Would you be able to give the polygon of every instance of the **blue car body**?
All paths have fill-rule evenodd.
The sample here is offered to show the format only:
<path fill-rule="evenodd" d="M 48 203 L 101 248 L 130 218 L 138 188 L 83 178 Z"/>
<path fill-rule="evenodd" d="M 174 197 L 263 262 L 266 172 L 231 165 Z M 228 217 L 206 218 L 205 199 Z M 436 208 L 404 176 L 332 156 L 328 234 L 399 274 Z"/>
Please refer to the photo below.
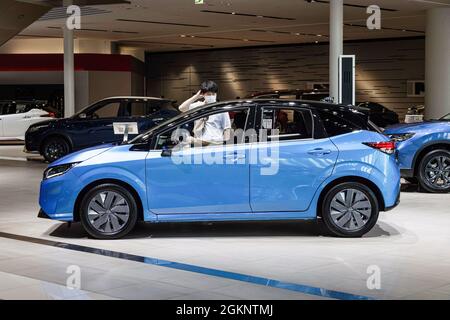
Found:
<path fill-rule="evenodd" d="M 418 163 L 423 155 L 428 151 L 441 147 L 442 148 L 450 148 L 450 121 L 443 120 L 441 121 L 433 121 L 409 124 L 401 124 L 388 127 L 384 133 L 392 137 L 395 137 L 409 134 L 413 134 L 411 137 L 403 141 L 397 141 L 398 156 L 400 168 L 404 177 L 411 177 L 415 176 Z"/>
<path fill-rule="evenodd" d="M 318 132 L 322 121 L 314 114 L 316 133 L 312 139 L 278 141 L 278 172 L 274 175 L 260 175 L 261 170 L 271 159 L 261 159 L 260 163 L 252 164 L 247 161 L 241 163 L 207 164 L 177 164 L 169 157 L 163 156 L 161 150 L 142 148 L 139 141 L 117 146 L 106 144 L 73 153 L 52 163 L 50 169 L 70 164 L 76 164 L 64 174 L 42 181 L 40 195 L 40 206 L 45 217 L 65 221 L 79 221 L 79 199 L 93 186 L 106 182 L 114 182 L 125 186 L 134 193 L 142 209 L 142 220 L 150 222 L 255 220 L 316 219 L 325 191 L 338 181 L 359 181 L 371 187 L 378 198 L 380 211 L 389 210 L 398 204 L 400 191 L 400 172 L 394 155 L 384 153 L 365 144 L 369 142 L 389 142 L 388 138 L 379 132 L 371 131 L 367 128 L 333 136 Z M 225 146 L 224 157 L 248 156 L 253 152 L 260 152 L 270 147 L 271 142 L 256 142 L 237 145 L 228 151 Z M 256 114 L 263 103 L 256 100 L 218 105 L 238 108 L 245 104 Z M 212 146 L 207 148 L 191 149 L 186 152 L 214 155 L 221 146 Z M 269 101 L 264 103 L 286 106 L 305 107 L 304 102 Z M 155 136 L 173 124 L 164 124 L 151 130 L 147 137 Z M 308 102 L 313 113 L 316 108 L 331 108 L 328 104 Z M 182 117 L 176 117 L 172 122 L 183 121 Z"/>

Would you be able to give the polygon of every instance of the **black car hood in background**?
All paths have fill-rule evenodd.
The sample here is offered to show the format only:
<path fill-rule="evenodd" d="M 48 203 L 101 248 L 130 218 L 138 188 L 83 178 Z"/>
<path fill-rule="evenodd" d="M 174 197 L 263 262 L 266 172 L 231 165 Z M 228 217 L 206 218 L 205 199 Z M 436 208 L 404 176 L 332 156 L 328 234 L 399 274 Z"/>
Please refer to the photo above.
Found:
<path fill-rule="evenodd" d="M 46 120 L 30 125 L 30 128 L 39 127 L 47 126 L 52 125 L 59 123 L 63 122 L 61 121 L 66 121 L 66 119 L 49 119 L 51 120 Z"/>

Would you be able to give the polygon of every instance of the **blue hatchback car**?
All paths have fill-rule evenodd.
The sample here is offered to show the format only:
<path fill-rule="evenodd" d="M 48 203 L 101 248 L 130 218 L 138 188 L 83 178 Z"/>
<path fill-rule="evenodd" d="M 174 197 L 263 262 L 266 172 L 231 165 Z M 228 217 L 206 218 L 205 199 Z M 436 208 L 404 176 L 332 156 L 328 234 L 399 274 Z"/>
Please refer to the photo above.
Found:
<path fill-rule="evenodd" d="M 153 128 L 126 144 L 118 145 L 102 145 L 71 154 L 52 163 L 45 172 L 40 194 L 40 217 L 66 221 L 80 221 L 85 229 L 92 237 L 104 239 L 120 238 L 130 232 L 139 220 L 150 222 L 167 222 L 322 219 L 333 236 L 358 237 L 368 232 L 377 222 L 379 211 L 387 211 L 398 205 L 400 190 L 400 173 L 395 154 L 395 144 L 375 129 L 365 115 L 345 106 L 310 101 L 264 100 L 243 100 L 212 104 L 191 110 Z M 198 121 L 225 112 L 230 116 L 233 134 L 223 143 L 194 143 L 191 137 Z"/>
<path fill-rule="evenodd" d="M 442 193 L 446 193 L 450 192 L 450 113 L 438 120 L 427 121 L 422 123 L 404 124 L 388 127 L 385 132 L 397 145 L 399 156 L 399 162 L 402 176 L 408 180 L 413 182 L 417 181 L 423 189 L 429 192 Z"/>

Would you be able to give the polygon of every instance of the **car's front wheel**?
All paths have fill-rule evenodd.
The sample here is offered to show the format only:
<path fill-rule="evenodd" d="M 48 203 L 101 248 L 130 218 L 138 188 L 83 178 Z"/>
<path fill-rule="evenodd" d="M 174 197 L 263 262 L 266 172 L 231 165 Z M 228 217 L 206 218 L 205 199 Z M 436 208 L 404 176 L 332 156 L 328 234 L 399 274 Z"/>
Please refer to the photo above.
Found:
<path fill-rule="evenodd" d="M 122 186 L 114 184 L 102 184 L 91 189 L 82 199 L 80 207 L 80 219 L 83 226 L 90 236 L 99 239 L 117 239 L 125 236 L 135 227 L 138 216 L 138 209 L 136 201 L 130 192 Z"/>
<path fill-rule="evenodd" d="M 346 182 L 335 186 L 326 193 L 322 206 L 322 218 L 328 230 L 334 235 L 342 237 L 361 237 L 373 228 L 377 221 L 379 213 L 379 208 L 377 199 L 373 191 L 362 183 L 354 182 Z"/>
<path fill-rule="evenodd" d="M 425 155 L 420 162 L 418 170 L 418 180 L 421 187 L 425 190 L 429 192 L 436 193 L 446 193 L 450 192 L 450 151 L 441 149 L 443 150 L 434 150 Z"/>
<path fill-rule="evenodd" d="M 66 155 L 70 152 L 70 147 L 67 141 L 64 139 L 60 137 L 51 137 L 46 140 L 45 141 L 42 147 L 42 155 L 45 159 L 47 161 L 51 163 Z"/>

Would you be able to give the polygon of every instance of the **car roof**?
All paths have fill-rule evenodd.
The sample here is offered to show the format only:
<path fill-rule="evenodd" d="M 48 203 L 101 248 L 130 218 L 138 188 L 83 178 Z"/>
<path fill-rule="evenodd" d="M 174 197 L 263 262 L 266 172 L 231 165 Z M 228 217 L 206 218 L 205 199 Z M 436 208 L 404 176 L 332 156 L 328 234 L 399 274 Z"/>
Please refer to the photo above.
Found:
<path fill-rule="evenodd" d="M 281 89 L 283 90 L 279 90 L 263 91 L 254 93 L 247 96 L 247 98 L 250 98 L 264 95 L 285 94 L 329 94 L 329 91 L 325 90 L 319 90 L 309 89 L 311 90 L 303 89 Z"/>
<path fill-rule="evenodd" d="M 336 111 L 357 111 L 356 107 L 351 105 L 337 104 L 327 102 L 310 100 L 288 99 L 280 99 L 256 98 L 252 99 L 247 99 L 235 100 L 219 102 L 215 104 L 211 104 L 210 106 L 229 105 L 238 106 L 239 104 L 244 105 L 250 105 L 259 104 L 257 105 L 265 104 L 269 105 L 273 104 L 287 106 L 285 107 L 294 106 L 300 106 L 313 109 L 328 109 Z M 209 105 L 206 105 L 199 108 L 207 108 Z"/>
<path fill-rule="evenodd" d="M 170 101 L 174 101 L 174 100 L 156 97 L 142 96 L 115 96 L 111 97 L 104 98 L 98 101 L 98 102 L 108 100 L 122 100 L 127 99 L 144 100 L 151 100 Z"/>

